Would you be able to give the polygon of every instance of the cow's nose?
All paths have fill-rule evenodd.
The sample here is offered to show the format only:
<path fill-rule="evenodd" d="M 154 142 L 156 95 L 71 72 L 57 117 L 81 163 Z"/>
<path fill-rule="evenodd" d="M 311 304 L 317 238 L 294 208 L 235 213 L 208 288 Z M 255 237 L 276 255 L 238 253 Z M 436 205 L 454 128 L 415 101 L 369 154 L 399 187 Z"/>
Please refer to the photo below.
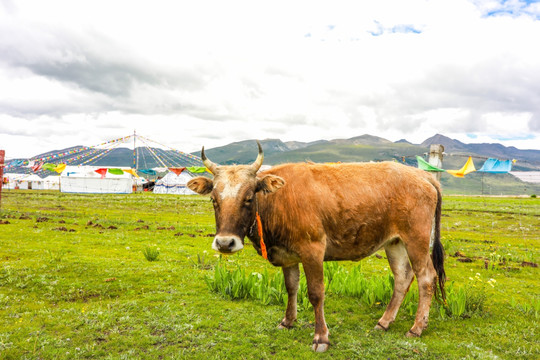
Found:
<path fill-rule="evenodd" d="M 240 250 L 244 247 L 241 241 L 237 236 L 216 236 L 213 243 L 212 248 L 223 253 L 232 253 Z"/>

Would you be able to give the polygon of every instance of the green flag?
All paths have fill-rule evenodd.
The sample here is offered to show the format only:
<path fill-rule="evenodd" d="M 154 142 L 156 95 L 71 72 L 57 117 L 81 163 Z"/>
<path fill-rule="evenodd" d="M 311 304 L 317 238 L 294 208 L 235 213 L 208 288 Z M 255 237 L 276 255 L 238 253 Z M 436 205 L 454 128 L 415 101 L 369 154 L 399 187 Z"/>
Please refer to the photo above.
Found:
<path fill-rule="evenodd" d="M 192 173 L 204 173 L 206 171 L 206 167 L 187 167 L 187 170 Z"/>
<path fill-rule="evenodd" d="M 418 168 L 426 171 L 435 172 L 444 172 L 445 170 L 438 168 L 430 164 L 422 158 L 420 156 L 416 156 L 416 157 L 418 164 Z"/>
<path fill-rule="evenodd" d="M 111 168 L 109 170 L 108 168 L 108 172 L 111 174 L 116 175 L 123 175 L 124 171 L 120 169 L 116 168 Z"/>
<path fill-rule="evenodd" d="M 43 165 L 42 168 L 44 170 L 54 171 L 57 165 L 51 163 L 47 163 Z"/>

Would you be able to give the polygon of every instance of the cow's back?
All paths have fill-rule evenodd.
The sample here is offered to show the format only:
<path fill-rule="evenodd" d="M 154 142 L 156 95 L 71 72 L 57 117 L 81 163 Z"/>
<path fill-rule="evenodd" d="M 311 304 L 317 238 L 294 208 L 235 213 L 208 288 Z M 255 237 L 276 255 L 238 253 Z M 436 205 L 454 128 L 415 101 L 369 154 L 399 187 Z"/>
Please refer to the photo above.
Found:
<path fill-rule="evenodd" d="M 273 174 L 282 177 L 286 182 L 285 186 L 274 194 L 260 195 L 260 205 L 270 242 L 287 247 L 293 251 L 305 241 L 326 241 L 326 259 L 359 259 L 376 251 L 384 242 L 393 237 L 397 237 L 411 225 L 411 221 L 425 221 L 430 228 L 437 200 L 436 182 L 425 171 L 391 162 L 380 163 L 356 163 L 332 165 L 304 163 L 279 165 L 258 175 Z"/>

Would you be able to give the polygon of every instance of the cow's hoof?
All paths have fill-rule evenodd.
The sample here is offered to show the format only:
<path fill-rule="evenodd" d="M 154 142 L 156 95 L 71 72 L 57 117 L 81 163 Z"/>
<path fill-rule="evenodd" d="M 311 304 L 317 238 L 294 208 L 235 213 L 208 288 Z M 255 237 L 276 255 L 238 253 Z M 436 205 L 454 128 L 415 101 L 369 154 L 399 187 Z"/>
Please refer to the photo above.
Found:
<path fill-rule="evenodd" d="M 388 330 L 387 326 L 386 328 L 379 323 L 377 323 L 377 324 L 374 328 L 374 330 L 382 331 L 386 332 Z"/>
<path fill-rule="evenodd" d="M 294 326 L 292 325 L 288 325 L 283 322 L 282 322 L 278 325 L 278 329 L 282 330 L 283 329 L 290 329 Z"/>
<path fill-rule="evenodd" d="M 411 338 L 415 338 L 420 337 L 420 334 L 418 334 L 410 330 L 406 333 L 406 337 Z"/>
<path fill-rule="evenodd" d="M 321 353 L 327 351 L 329 344 L 325 343 L 314 343 L 312 347 L 312 349 L 313 351 Z"/>

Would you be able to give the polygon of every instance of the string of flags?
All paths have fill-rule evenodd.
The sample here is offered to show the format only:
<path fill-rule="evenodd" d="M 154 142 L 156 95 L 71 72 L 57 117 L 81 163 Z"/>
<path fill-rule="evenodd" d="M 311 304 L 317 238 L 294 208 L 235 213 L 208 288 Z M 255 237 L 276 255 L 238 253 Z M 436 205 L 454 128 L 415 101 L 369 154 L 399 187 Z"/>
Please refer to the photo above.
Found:
<path fill-rule="evenodd" d="M 423 170 L 431 172 L 447 172 L 453 176 L 462 178 L 466 175 L 476 171 L 486 173 L 498 173 L 496 174 L 509 173 L 511 170 L 512 166 L 517 160 L 500 160 L 492 158 L 488 158 L 480 169 L 476 170 L 474 163 L 470 155 L 463 167 L 457 170 L 447 170 L 441 169 L 429 163 L 420 156 L 416 156 L 418 167 Z"/>
<path fill-rule="evenodd" d="M 124 142 L 129 139 L 132 135 L 128 136 L 124 137 L 107 141 L 97 145 L 89 147 L 85 146 L 80 148 L 63 152 L 52 154 L 44 157 L 25 160 L 15 160 L 5 165 L 6 169 L 12 167 L 21 167 L 26 165 L 26 167 L 32 167 L 38 163 L 45 163 L 55 159 L 59 159 L 64 157 L 69 156 L 88 150 L 99 151 L 103 149 L 94 149 L 95 147 Z M 75 159 L 79 159 L 84 157 L 82 156 L 78 157 L 73 158 Z"/>
<path fill-rule="evenodd" d="M 102 168 L 95 170 L 103 179 L 107 173 L 115 175 L 123 175 L 124 173 L 128 173 L 138 178 L 139 176 L 136 171 L 149 175 L 154 176 L 158 174 L 158 172 L 164 172 L 168 170 L 173 172 L 177 175 L 180 175 L 185 169 L 191 173 L 203 173 L 209 170 L 205 167 L 191 166 L 193 167 L 176 167 L 148 169 L 137 169 L 139 170 L 131 169 L 107 168 Z M 58 164 L 39 162 L 33 162 L 26 167 L 31 167 L 34 172 L 42 170 L 54 171 L 60 174 L 66 169 L 67 163 L 62 163 Z"/>

